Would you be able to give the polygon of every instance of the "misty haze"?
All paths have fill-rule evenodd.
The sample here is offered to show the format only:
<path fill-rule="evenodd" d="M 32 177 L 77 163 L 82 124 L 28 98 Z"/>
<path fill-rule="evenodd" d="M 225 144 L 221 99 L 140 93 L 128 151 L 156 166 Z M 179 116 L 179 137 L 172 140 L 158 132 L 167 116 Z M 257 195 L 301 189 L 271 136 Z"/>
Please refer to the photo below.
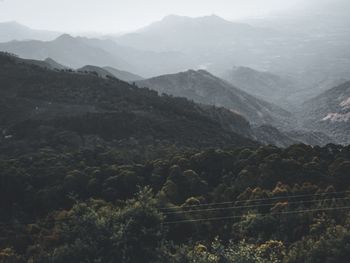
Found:
<path fill-rule="evenodd" d="M 0 263 L 48 262 L 195 263 L 346 263 L 350 262 L 350 2 L 346 0 L 177 0 L 99 0 L 0 0 Z"/>

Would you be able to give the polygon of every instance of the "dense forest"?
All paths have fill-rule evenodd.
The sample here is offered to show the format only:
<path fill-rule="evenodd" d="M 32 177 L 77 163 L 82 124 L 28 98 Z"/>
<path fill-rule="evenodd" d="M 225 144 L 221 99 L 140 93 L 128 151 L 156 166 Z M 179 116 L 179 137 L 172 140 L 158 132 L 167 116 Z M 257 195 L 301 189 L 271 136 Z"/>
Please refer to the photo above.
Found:
<path fill-rule="evenodd" d="M 0 262 L 291 262 L 349 262 L 350 256 L 349 185 L 350 147 L 331 145 L 324 147 L 313 147 L 300 144 L 284 149 L 271 146 L 264 146 L 253 149 L 249 148 L 173 151 L 156 159 L 135 162 L 131 153 L 126 157 L 125 153 L 100 147 L 93 150 L 61 151 L 45 148 L 38 152 L 9 158 L 2 155 L 0 165 L 1 191 Z"/>

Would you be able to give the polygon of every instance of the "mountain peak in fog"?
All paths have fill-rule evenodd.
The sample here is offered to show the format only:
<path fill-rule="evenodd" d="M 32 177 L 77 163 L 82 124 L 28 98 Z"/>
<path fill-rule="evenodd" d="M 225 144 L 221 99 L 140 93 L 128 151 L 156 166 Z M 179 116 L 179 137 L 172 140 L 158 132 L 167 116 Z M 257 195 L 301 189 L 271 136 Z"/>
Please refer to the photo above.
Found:
<path fill-rule="evenodd" d="M 172 26 L 176 26 L 180 24 L 210 24 L 208 25 L 220 24 L 231 23 L 230 21 L 226 20 L 223 18 L 214 14 L 206 16 L 194 17 L 183 16 L 172 14 L 171 15 L 165 16 L 162 20 L 155 22 L 148 27 L 145 28 L 147 28 L 151 27 Z"/>
<path fill-rule="evenodd" d="M 64 42 L 71 41 L 69 42 L 74 41 L 77 40 L 72 36 L 68 34 L 63 34 L 61 35 L 54 40 L 57 41 L 66 41 Z"/>

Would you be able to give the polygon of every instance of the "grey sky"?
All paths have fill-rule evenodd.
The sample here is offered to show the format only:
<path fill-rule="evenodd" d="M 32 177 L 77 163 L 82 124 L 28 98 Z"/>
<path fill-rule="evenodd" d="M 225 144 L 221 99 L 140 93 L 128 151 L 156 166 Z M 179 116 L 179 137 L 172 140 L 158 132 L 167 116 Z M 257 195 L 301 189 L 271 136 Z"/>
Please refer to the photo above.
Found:
<path fill-rule="evenodd" d="M 169 14 L 187 15 L 191 17 L 215 14 L 231 20 L 249 16 L 257 16 L 266 15 L 277 10 L 282 9 L 306 0 L 0 0 L 0 22 L 7 21 L 16 21 L 34 28 L 41 29 L 47 29 L 71 32 L 78 31 L 113 32 L 132 30 L 144 26 Z"/>

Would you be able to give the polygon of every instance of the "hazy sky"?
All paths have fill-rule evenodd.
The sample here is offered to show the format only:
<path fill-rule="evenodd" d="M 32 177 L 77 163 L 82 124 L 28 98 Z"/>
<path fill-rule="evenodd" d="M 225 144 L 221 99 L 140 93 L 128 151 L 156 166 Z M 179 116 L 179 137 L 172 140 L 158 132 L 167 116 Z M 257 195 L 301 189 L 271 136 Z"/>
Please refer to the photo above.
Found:
<path fill-rule="evenodd" d="M 215 14 L 231 20 L 237 19 L 248 16 L 262 16 L 306 0 L 0 0 L 0 22 L 7 21 L 17 21 L 34 28 L 56 30 L 70 32 L 82 31 L 111 32 L 115 32 L 131 30 L 144 26 L 169 14 L 174 14 L 190 16 L 199 16 Z"/>

